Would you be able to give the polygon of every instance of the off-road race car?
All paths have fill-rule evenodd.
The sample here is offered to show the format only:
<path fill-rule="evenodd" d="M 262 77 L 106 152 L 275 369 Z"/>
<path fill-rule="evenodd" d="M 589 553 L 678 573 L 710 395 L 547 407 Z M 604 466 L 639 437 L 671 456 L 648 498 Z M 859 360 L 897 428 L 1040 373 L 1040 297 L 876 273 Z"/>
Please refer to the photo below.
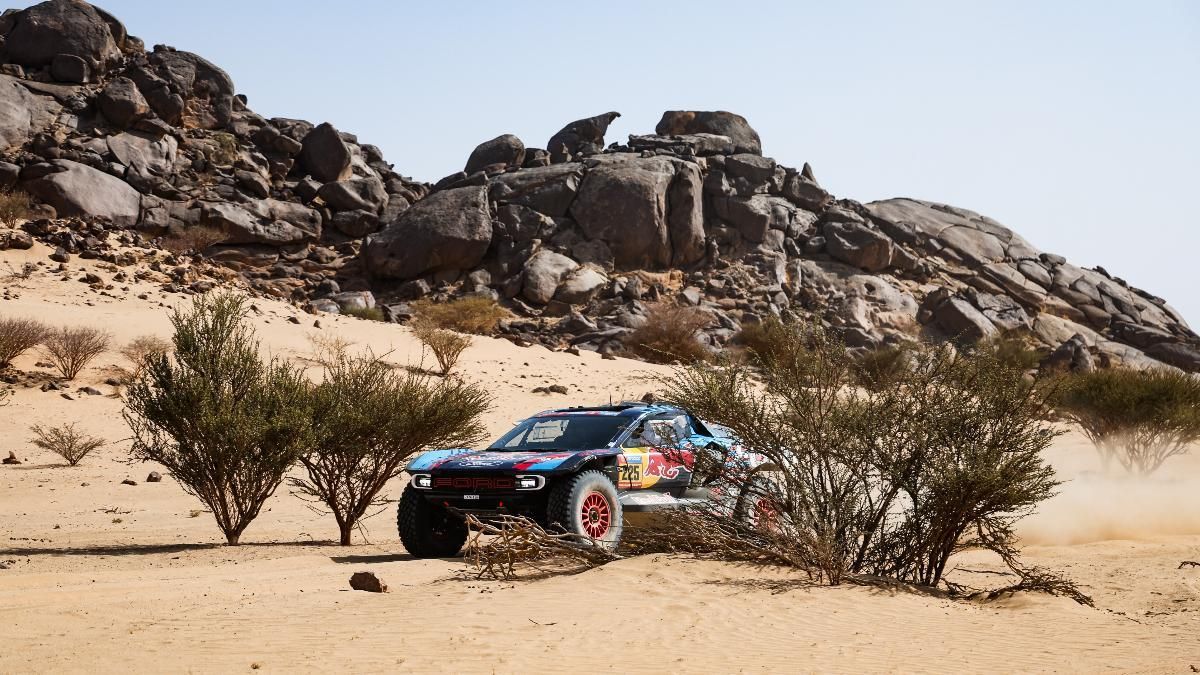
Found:
<path fill-rule="evenodd" d="M 703 487 L 702 476 L 717 471 L 754 471 L 765 459 L 741 449 L 732 435 L 716 425 L 708 425 L 679 407 L 641 403 L 626 403 L 612 406 L 563 408 L 543 411 L 519 422 L 485 450 L 451 449 L 428 451 L 412 459 L 405 470 L 411 476 L 398 505 L 398 534 L 409 553 L 416 557 L 446 557 L 458 554 L 470 533 L 461 513 L 472 513 L 483 520 L 503 514 L 528 516 L 546 527 L 589 537 L 615 549 L 619 542 L 626 514 L 671 509 L 714 499 L 712 491 Z"/>

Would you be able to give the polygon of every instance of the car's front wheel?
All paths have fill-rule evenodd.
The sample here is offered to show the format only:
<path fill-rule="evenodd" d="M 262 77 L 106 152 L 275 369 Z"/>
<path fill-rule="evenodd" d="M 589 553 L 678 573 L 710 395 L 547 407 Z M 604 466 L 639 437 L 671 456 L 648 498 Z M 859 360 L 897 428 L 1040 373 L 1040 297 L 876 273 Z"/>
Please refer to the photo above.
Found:
<path fill-rule="evenodd" d="M 444 507 L 428 501 L 419 490 L 410 485 L 405 488 L 399 501 L 397 516 L 398 534 L 406 550 L 415 558 L 457 557 L 469 535 L 467 523 L 461 518 Z"/>
<path fill-rule="evenodd" d="M 547 520 L 551 526 L 566 532 L 593 539 L 611 550 L 617 550 L 623 527 L 623 513 L 616 488 L 610 479 L 599 471 L 585 471 L 560 481 L 552 488 L 548 498 L 547 511 Z"/>

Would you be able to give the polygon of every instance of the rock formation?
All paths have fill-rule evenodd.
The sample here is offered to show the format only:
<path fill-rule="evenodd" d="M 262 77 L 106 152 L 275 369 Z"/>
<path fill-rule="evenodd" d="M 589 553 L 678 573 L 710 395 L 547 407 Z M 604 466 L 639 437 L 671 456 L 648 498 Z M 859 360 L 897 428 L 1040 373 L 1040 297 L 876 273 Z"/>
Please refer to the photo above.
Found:
<path fill-rule="evenodd" d="M 0 17 L 0 183 L 24 189 L 66 221 L 38 220 L 25 229 L 70 253 L 102 251 L 104 234 L 116 227 L 143 241 L 206 227 L 221 239 L 203 251 L 206 260 L 225 266 L 254 292 L 292 299 L 320 312 L 379 303 L 387 317 L 409 317 L 404 303 L 423 296 L 442 301 L 463 294 L 489 294 L 519 317 L 502 325 L 502 333 L 516 340 L 604 351 L 619 350 L 623 336 L 644 322 L 651 301 L 681 302 L 709 313 L 713 320 L 702 340 L 718 350 L 744 326 L 774 316 L 822 320 L 841 334 L 853 349 L 871 349 L 920 337 L 971 341 L 1016 332 L 1044 346 L 1051 368 L 1085 369 L 1120 363 L 1140 367 L 1161 363 L 1200 372 L 1200 340 L 1165 302 L 1099 269 L 1083 269 L 1035 248 L 1010 229 L 972 211 L 916 199 L 894 199 L 866 204 L 835 198 L 819 186 L 809 165 L 791 169 L 762 154 L 761 138 L 744 117 L 725 111 L 667 111 L 651 133 L 604 146 L 614 111 L 568 123 L 539 149 L 508 133 L 481 143 L 465 160 L 464 169 L 429 186 L 395 173 L 378 149 L 327 123 L 255 115 L 223 70 L 196 55 L 159 45 L 148 52 L 115 18 L 78 0 L 51 0 Z"/>

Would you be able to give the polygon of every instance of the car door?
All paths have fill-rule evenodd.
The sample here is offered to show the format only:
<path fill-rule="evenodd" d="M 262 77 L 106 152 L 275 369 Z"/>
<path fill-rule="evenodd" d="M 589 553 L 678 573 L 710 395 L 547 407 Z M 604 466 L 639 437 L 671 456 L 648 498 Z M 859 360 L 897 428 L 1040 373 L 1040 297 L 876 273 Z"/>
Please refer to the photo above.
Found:
<path fill-rule="evenodd" d="M 693 434 L 687 415 L 680 413 L 664 413 L 651 416 L 641 421 L 638 428 L 622 445 L 622 453 L 618 462 L 618 489 L 645 489 L 666 490 L 689 486 L 694 453 L 688 440 Z"/>

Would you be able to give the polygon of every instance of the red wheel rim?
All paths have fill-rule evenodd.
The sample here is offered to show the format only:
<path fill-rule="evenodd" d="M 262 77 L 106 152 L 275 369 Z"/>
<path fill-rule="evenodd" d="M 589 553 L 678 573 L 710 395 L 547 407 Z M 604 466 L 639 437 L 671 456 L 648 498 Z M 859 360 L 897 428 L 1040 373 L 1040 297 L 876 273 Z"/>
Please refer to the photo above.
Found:
<path fill-rule="evenodd" d="M 754 516 L 755 524 L 759 527 L 769 531 L 774 531 L 777 526 L 777 512 L 772 501 L 764 497 L 756 501 L 754 507 Z"/>
<path fill-rule="evenodd" d="M 593 491 L 584 498 L 581 508 L 581 520 L 582 526 L 587 535 L 593 538 L 601 538 L 608 532 L 611 522 L 611 513 L 608 501 L 602 494 Z"/>

